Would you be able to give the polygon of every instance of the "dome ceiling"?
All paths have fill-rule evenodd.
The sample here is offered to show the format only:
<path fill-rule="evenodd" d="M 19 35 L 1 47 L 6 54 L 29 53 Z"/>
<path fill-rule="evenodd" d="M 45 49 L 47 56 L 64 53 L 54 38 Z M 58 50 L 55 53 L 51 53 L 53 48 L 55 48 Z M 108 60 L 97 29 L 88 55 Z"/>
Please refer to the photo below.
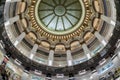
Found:
<path fill-rule="evenodd" d="M 76 36 L 80 36 L 83 32 L 88 26 L 89 20 L 91 16 L 92 12 L 92 10 L 88 7 L 87 7 L 89 3 L 90 2 L 86 1 L 85 2 L 81 0 L 70 0 L 72 1 L 64 0 L 51 0 L 48 2 L 47 0 L 35 1 L 33 0 L 32 3 L 32 4 L 30 8 L 30 16 L 32 20 L 32 27 L 33 27 L 38 30 L 40 35 L 43 36 L 44 36 L 51 39 L 59 40 L 74 38 Z"/>
<path fill-rule="evenodd" d="M 35 12 L 35 16 L 37 21 L 40 27 L 41 25 L 43 29 L 49 33 L 53 34 L 54 35 L 59 35 L 59 36 L 71 33 L 75 30 L 76 30 L 76 28 L 80 27 L 82 22 L 84 18 L 84 13 L 86 13 L 82 10 L 84 10 L 83 8 L 84 6 L 82 1 L 76 0 L 69 1 L 67 0 L 50 0 L 48 4 L 48 1 L 47 0 L 43 0 L 41 1 L 37 1 L 35 10 L 36 8 Z M 81 5 L 82 3 L 82 7 Z"/>
<path fill-rule="evenodd" d="M 48 0 L 25 0 L 27 1 L 19 2 L 15 4 L 16 8 L 17 9 L 13 10 L 14 6 L 11 5 L 10 11 L 15 14 L 9 14 L 9 18 L 13 17 L 17 15 L 19 16 L 19 20 L 17 21 L 13 24 L 11 29 L 10 29 L 5 30 L 12 30 L 7 32 L 12 32 L 10 35 L 12 35 L 12 39 L 11 36 L 10 37 L 12 42 L 19 51 L 21 51 L 21 53 L 29 58 L 32 51 L 36 54 L 30 56 L 34 57 L 33 58 L 33 60 L 41 64 L 48 65 L 49 54 L 54 51 L 54 59 L 53 66 L 58 67 L 62 67 L 67 66 L 67 51 L 69 54 L 70 52 L 73 59 L 74 65 L 78 64 L 87 60 L 88 60 L 93 57 L 97 54 L 104 48 L 111 37 L 108 33 L 112 33 L 114 27 L 107 27 L 110 26 L 110 25 L 104 21 L 101 17 L 102 15 L 107 16 L 112 16 L 111 11 L 111 9 L 107 9 L 109 8 L 104 5 L 110 5 L 105 2 L 98 0 Z M 21 42 L 19 44 L 17 43 L 19 42 L 14 43 L 17 38 L 15 37 L 20 37 L 23 33 L 23 41 L 21 38 Z M 15 44 L 19 45 L 17 47 Z M 34 49 L 36 49 L 36 50 L 32 50 Z M 85 54 L 88 53 L 90 54 Z"/>

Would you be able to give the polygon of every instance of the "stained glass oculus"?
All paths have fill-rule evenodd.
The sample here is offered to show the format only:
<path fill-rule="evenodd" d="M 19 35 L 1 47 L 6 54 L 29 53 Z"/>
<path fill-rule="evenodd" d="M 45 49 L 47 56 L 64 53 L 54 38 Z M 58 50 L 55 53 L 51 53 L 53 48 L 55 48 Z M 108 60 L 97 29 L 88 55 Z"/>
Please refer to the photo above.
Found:
<path fill-rule="evenodd" d="M 79 27 L 80 27 L 80 23 L 81 24 L 85 14 L 83 13 L 85 13 L 83 9 L 83 4 L 82 0 L 38 0 L 38 2 L 36 4 L 35 12 L 35 16 L 37 21 L 41 28 L 41 25 L 43 29 L 48 32 L 54 34 L 60 35 L 67 34 L 75 30 Z"/>

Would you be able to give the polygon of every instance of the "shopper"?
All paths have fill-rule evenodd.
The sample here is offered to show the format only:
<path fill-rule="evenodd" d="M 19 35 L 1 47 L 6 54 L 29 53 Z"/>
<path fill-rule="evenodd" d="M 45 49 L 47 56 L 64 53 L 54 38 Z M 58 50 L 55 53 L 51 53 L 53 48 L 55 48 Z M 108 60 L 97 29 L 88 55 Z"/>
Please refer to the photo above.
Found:
<path fill-rule="evenodd" d="M 5 68 L 5 64 L 1 64 L 3 65 L 0 65 L 0 70 L 2 79 L 0 80 L 8 80 L 8 78 Z"/>

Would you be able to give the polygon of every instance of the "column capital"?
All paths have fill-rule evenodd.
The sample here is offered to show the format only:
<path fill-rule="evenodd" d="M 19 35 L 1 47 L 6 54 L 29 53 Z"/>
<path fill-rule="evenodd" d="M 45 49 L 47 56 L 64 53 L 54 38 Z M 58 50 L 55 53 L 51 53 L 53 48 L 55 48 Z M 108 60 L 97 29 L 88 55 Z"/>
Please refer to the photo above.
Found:
<path fill-rule="evenodd" d="M 94 34 L 99 41 L 104 45 L 102 46 L 106 46 L 107 42 L 103 36 L 102 36 L 97 30 Z"/>
<path fill-rule="evenodd" d="M 66 50 L 67 55 L 68 54 L 71 54 L 71 50 Z"/>
<path fill-rule="evenodd" d="M 13 17 L 8 19 L 4 24 L 5 24 L 5 27 L 7 27 L 11 25 L 15 22 L 19 20 L 19 15 L 17 15 Z"/>
<path fill-rule="evenodd" d="M 116 21 L 115 21 L 110 17 L 104 16 L 106 15 L 101 15 L 101 19 L 108 23 L 109 24 L 113 25 L 114 27 L 116 23 Z"/>
<path fill-rule="evenodd" d="M 15 46 L 17 46 L 23 39 L 26 35 L 25 31 L 24 33 L 23 31 L 16 39 L 14 43 Z"/>

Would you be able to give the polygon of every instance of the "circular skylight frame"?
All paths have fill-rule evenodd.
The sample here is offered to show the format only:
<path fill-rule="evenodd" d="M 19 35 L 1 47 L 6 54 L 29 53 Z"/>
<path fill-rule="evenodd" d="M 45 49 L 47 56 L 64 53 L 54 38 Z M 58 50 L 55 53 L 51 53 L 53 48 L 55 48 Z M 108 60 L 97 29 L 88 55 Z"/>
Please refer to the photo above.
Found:
<path fill-rule="evenodd" d="M 39 26 L 40 27 L 47 32 L 52 34 L 55 35 L 65 35 L 73 32 L 79 28 L 79 26 L 80 28 L 82 23 L 83 23 L 85 16 L 86 12 L 85 14 L 85 8 L 84 4 L 82 0 L 79 0 L 80 4 L 82 9 L 81 8 L 82 11 L 80 19 L 79 18 L 78 22 L 75 22 L 77 23 L 73 25 L 72 28 L 71 28 L 64 30 L 59 30 L 61 31 L 57 30 L 48 29 L 44 23 L 43 25 L 43 22 L 39 19 L 38 15 L 39 16 L 38 12 L 39 14 L 38 10 L 39 11 L 38 9 L 39 5 L 42 0 L 38 0 L 35 6 L 35 17 L 37 22 Z M 59 14 L 57 17 L 60 16 Z"/>

